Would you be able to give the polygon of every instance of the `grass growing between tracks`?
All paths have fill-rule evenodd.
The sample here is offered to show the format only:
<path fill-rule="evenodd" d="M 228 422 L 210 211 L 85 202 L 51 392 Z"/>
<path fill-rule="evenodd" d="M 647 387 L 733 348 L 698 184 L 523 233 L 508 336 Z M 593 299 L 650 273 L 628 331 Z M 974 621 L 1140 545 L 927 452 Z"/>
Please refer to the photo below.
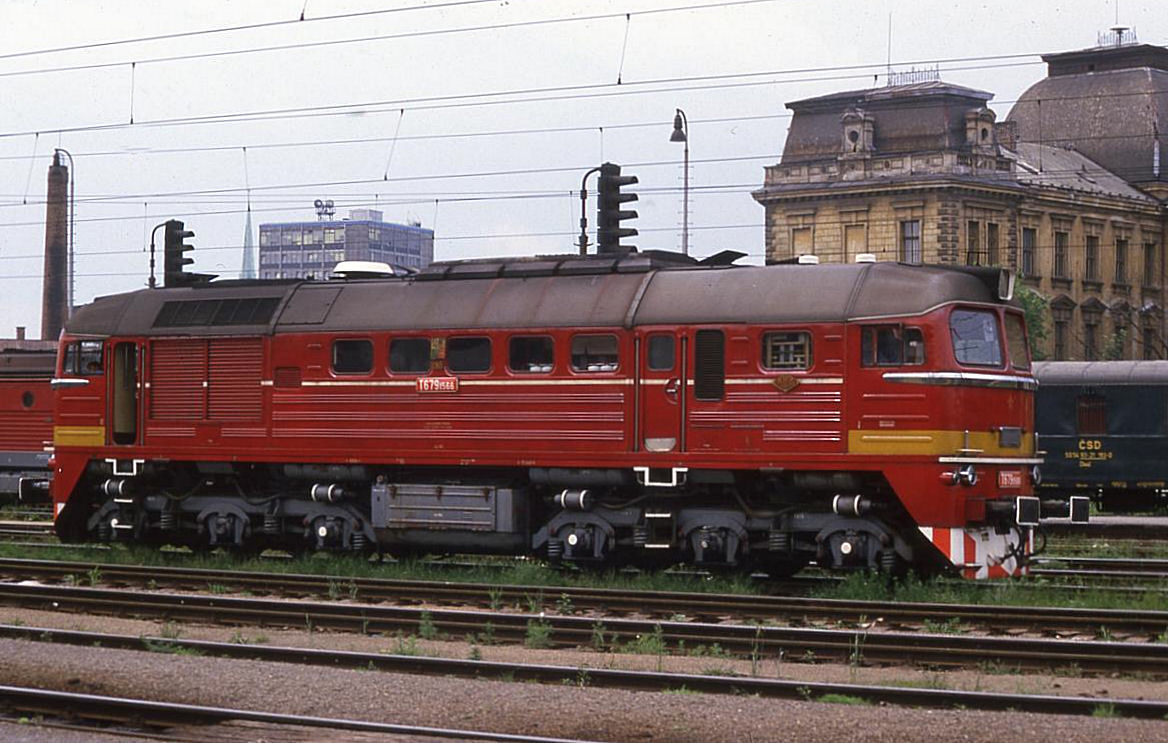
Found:
<path fill-rule="evenodd" d="M 585 571 L 551 569 L 546 563 L 530 560 L 499 558 L 477 558 L 474 564 L 465 564 L 421 558 L 379 562 L 350 555 L 315 554 L 287 559 L 238 555 L 220 551 L 205 553 L 115 545 L 101 551 L 63 546 L 37 548 L 34 553 L 20 546 L 0 543 L 0 557 L 72 561 L 76 562 L 166 566 L 279 574 L 307 574 L 336 578 L 336 598 L 344 598 L 351 588 L 345 579 L 356 578 L 443 581 L 531 586 L 548 589 L 530 599 L 534 606 L 522 607 L 538 611 L 545 607 L 553 607 L 561 613 L 574 613 L 570 604 L 555 591 L 556 587 L 574 586 L 635 591 L 671 591 L 705 593 L 760 594 L 767 586 L 742 575 L 707 576 L 661 572 Z M 86 575 L 78 575 L 78 584 L 89 584 Z"/>
<path fill-rule="evenodd" d="M 704 593 L 763 594 L 774 590 L 767 583 L 742 575 L 709 576 L 663 572 L 599 572 L 555 570 L 538 561 L 500 558 L 476 558 L 478 562 L 465 564 L 419 559 L 378 562 L 354 556 L 320 554 L 284 559 L 240 555 L 224 552 L 202 553 L 116 545 L 102 550 L 61 546 L 38 548 L 32 553 L 25 547 L 0 543 L 0 557 L 48 559 L 78 562 L 168 566 L 282 574 L 308 574 L 330 577 L 336 588 L 328 593 L 333 599 L 353 598 L 358 586 L 349 579 L 380 578 L 427 581 L 447 581 L 530 586 L 540 589 L 517 608 L 538 612 L 546 609 L 561 614 L 575 614 L 569 598 L 555 591 L 557 587 L 588 587 L 627 591 L 670 591 Z M 1011 580 L 988 583 L 948 579 L 924 580 L 911 576 L 890 583 L 883 575 L 857 573 L 840 582 L 811 588 L 814 597 L 859 600 L 1168 611 L 1168 585 L 1140 592 L 1117 590 L 1066 590 L 1067 582 L 1041 579 Z M 100 569 L 81 572 L 75 578 L 77 586 L 100 583 Z M 959 633 L 963 628 L 944 626 L 935 631 Z M 211 585 L 210 592 L 225 592 L 227 587 Z"/>
<path fill-rule="evenodd" d="M 1090 590 L 1067 591 L 1064 584 L 1034 579 L 997 581 L 989 585 L 951 579 L 923 580 L 912 575 L 890 582 L 884 576 L 857 572 L 836 585 L 814 589 L 812 593 L 819 598 L 858 600 L 1017 606 L 1034 606 L 1106 609 L 1168 611 L 1168 591 L 1144 591 L 1137 594 L 1121 591 Z"/>

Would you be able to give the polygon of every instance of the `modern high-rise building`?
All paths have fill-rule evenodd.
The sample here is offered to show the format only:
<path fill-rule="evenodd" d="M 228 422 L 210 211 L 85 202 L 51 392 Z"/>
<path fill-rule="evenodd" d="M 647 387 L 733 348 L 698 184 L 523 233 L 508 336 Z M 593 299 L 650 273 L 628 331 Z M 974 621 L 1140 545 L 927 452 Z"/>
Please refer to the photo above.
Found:
<path fill-rule="evenodd" d="M 433 231 L 416 224 L 405 225 L 384 222 L 382 211 L 370 209 L 353 209 L 348 219 L 321 221 L 260 224 L 259 275 L 260 279 L 283 278 L 327 278 L 339 261 L 352 260 L 383 262 L 398 267 L 421 270 L 433 261 Z"/>

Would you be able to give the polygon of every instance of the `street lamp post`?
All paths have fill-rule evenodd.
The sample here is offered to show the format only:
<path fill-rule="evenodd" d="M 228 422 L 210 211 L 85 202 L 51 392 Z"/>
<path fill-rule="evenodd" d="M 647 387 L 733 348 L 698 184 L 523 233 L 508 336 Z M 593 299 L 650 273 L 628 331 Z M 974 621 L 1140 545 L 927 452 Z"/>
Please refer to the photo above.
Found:
<path fill-rule="evenodd" d="M 683 183 L 683 217 L 682 250 L 684 255 L 689 255 L 689 242 L 688 237 L 689 227 L 688 223 L 689 181 L 689 156 L 688 133 L 688 122 L 684 110 L 677 108 L 674 119 L 674 128 L 670 138 L 671 142 L 684 142 Z"/>

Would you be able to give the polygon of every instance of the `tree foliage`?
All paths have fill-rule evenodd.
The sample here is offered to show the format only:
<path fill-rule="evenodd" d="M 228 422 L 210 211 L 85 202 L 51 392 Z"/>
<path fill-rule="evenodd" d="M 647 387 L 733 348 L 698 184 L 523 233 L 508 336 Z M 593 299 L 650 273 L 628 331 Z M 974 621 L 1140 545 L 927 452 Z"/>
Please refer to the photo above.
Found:
<path fill-rule="evenodd" d="M 1032 358 L 1036 360 L 1043 360 L 1047 358 L 1045 350 L 1048 336 L 1049 320 L 1050 313 L 1048 300 L 1035 290 L 1025 286 L 1021 286 L 1016 289 L 1016 297 L 1023 309 Z"/>

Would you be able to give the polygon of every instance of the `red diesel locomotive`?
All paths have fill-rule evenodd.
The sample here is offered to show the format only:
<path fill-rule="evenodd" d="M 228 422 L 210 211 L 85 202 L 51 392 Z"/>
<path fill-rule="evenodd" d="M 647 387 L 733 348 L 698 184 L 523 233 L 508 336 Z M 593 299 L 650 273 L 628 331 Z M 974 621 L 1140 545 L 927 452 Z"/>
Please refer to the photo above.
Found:
<path fill-rule="evenodd" d="M 31 350 L 23 348 L 2 348 L 0 352 L 0 496 L 27 501 L 47 501 L 49 494 L 49 451 L 53 436 L 53 398 L 50 382 L 54 375 L 55 355 L 51 350 Z"/>
<path fill-rule="evenodd" d="M 60 340 L 53 491 L 58 534 L 65 540 L 120 540 L 240 548 L 531 553 L 578 563 L 688 563 L 793 572 L 811 561 L 834 568 L 955 568 L 970 578 L 1023 572 L 1037 515 L 1033 387 L 1022 313 L 1010 301 L 1013 277 L 1006 271 L 874 263 L 850 265 L 704 266 L 644 254 L 436 264 L 420 274 L 321 281 L 222 281 L 103 297 L 75 312 Z"/>

